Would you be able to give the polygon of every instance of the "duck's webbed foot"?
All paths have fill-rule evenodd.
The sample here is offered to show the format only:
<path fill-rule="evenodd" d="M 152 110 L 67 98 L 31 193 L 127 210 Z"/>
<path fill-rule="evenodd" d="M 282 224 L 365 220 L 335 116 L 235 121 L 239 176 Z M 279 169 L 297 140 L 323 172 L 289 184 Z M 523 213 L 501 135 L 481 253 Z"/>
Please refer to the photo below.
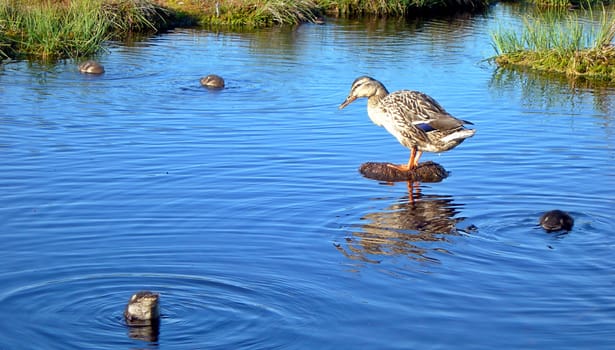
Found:
<path fill-rule="evenodd" d="M 410 167 L 409 165 L 403 164 L 399 165 L 395 164 L 390 164 L 390 163 L 386 165 L 393 169 L 395 169 L 399 171 L 406 172 L 413 170 L 416 167 Z"/>

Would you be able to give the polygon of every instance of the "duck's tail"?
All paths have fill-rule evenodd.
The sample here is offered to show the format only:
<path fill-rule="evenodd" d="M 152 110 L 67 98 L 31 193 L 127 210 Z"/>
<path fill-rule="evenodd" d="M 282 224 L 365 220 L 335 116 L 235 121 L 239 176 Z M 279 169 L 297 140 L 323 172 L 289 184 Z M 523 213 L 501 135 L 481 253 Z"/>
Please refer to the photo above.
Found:
<path fill-rule="evenodd" d="M 445 143 L 453 142 L 458 141 L 462 141 L 467 138 L 471 137 L 475 134 L 476 130 L 474 129 L 462 129 L 460 130 L 455 132 L 442 138 L 441 141 Z"/>

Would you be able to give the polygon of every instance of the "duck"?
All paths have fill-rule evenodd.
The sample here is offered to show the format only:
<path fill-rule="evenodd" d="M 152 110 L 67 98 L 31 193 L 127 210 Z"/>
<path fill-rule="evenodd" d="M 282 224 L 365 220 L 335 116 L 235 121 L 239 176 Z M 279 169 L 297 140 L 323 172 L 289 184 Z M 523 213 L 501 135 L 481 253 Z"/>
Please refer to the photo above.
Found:
<path fill-rule="evenodd" d="M 124 311 L 124 316 L 127 324 L 133 326 L 137 326 L 156 325 L 159 321 L 160 317 L 159 294 L 148 291 L 140 291 L 132 295 Z"/>
<path fill-rule="evenodd" d="M 105 72 L 105 70 L 103 66 L 99 63 L 95 61 L 91 60 L 86 60 L 88 61 L 82 62 L 79 66 L 79 70 L 81 73 L 92 74 L 101 74 Z"/>
<path fill-rule="evenodd" d="M 380 81 L 368 76 L 360 76 L 353 81 L 348 97 L 339 105 L 339 109 L 343 109 L 358 98 L 367 98 L 367 113 L 373 123 L 384 128 L 404 146 L 410 149 L 410 156 L 407 164 L 390 164 L 388 165 L 401 171 L 410 171 L 416 169 L 419 165 L 419 160 L 423 152 L 433 152 L 437 153 L 450 150 L 475 134 L 476 129 L 468 129 L 464 125 L 474 125 L 471 122 L 456 118 L 447 112 L 435 99 L 424 93 L 418 91 L 402 90 L 390 93 Z"/>
<path fill-rule="evenodd" d="M 539 224 L 542 228 L 548 232 L 561 231 L 571 231 L 574 224 L 574 219 L 569 214 L 564 211 L 557 209 L 545 212 L 539 219 Z"/>
<path fill-rule="evenodd" d="M 207 88 L 212 89 L 220 89 L 224 88 L 225 84 L 225 82 L 223 78 L 218 75 L 214 74 L 210 74 L 201 78 L 200 81 L 201 85 Z"/>

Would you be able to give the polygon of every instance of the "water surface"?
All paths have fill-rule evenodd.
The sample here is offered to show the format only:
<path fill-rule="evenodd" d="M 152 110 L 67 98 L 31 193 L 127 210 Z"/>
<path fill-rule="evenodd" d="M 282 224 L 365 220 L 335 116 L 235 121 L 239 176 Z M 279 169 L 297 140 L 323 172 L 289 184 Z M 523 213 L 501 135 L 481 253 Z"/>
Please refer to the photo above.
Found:
<path fill-rule="evenodd" d="M 495 349 L 610 349 L 615 343 L 615 272 L 612 213 L 615 196 L 615 161 L 614 90 L 607 87 L 575 86 L 558 79 L 498 70 L 483 59 L 493 55 L 488 32 L 502 20 L 518 21 L 518 14 L 503 4 L 485 14 L 418 21 L 386 20 L 331 21 L 327 24 L 235 34 L 180 29 L 130 45 L 114 44 L 99 58 L 107 70 L 103 76 L 82 76 L 72 61 L 51 65 L 15 61 L 0 67 L 0 185 L 3 195 L 0 201 L 3 264 L 0 270 L 0 349 L 122 349 L 126 348 L 293 349 Z M 364 99 L 338 111 L 353 81 L 359 75 L 372 75 L 392 90 L 415 89 L 432 95 L 452 114 L 475 123 L 476 135 L 450 152 L 422 156 L 442 164 L 451 174 L 444 182 L 428 184 L 385 184 L 362 177 L 356 169 L 365 161 L 407 162 L 408 150 L 367 118 Z M 122 310 L 131 294 L 143 288 L 160 292 L 163 317 L 157 338 L 144 339 L 123 324 Z M 577 221 L 570 233 L 547 234 L 536 226 L 539 215 L 555 207 L 570 212 Z M 199 87 L 199 77 L 212 73 L 223 75 L 228 87 L 212 92 Z"/>

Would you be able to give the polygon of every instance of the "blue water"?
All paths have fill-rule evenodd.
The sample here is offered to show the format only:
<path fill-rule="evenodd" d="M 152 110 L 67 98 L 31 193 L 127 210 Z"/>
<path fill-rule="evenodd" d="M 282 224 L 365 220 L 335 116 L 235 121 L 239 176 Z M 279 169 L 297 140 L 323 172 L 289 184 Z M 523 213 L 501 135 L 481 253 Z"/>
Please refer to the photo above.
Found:
<path fill-rule="evenodd" d="M 113 42 L 99 59 L 106 69 L 104 76 L 82 76 L 72 60 L 52 65 L 13 61 L 0 66 L 0 231 L 2 236 L 0 278 L 0 349 L 9 349 L 555 349 L 612 349 L 615 343 L 615 255 L 613 214 L 615 195 L 615 88 L 577 86 L 553 77 L 502 71 L 483 59 L 493 55 L 488 32 L 504 21 L 518 21 L 518 15 L 507 5 L 499 5 L 484 15 L 415 21 L 391 20 L 357 20 L 236 34 L 180 29 L 130 45 Z M 406 162 L 409 154 L 394 138 L 368 120 L 364 99 L 338 111 L 354 78 L 370 74 L 392 90 L 417 89 L 435 97 L 451 114 L 473 122 L 477 134 L 450 152 L 422 156 L 443 165 L 451 174 L 444 182 L 427 184 L 383 183 L 362 177 L 356 169 L 366 161 Z M 138 339 L 122 320 L 122 311 L 131 294 L 143 288 L 161 293 L 162 321 L 157 339 Z M 539 215 L 555 207 L 569 212 L 576 220 L 572 232 L 548 234 L 536 226 Z M 212 92 L 199 87 L 199 77 L 212 73 L 224 76 L 226 89 Z"/>

